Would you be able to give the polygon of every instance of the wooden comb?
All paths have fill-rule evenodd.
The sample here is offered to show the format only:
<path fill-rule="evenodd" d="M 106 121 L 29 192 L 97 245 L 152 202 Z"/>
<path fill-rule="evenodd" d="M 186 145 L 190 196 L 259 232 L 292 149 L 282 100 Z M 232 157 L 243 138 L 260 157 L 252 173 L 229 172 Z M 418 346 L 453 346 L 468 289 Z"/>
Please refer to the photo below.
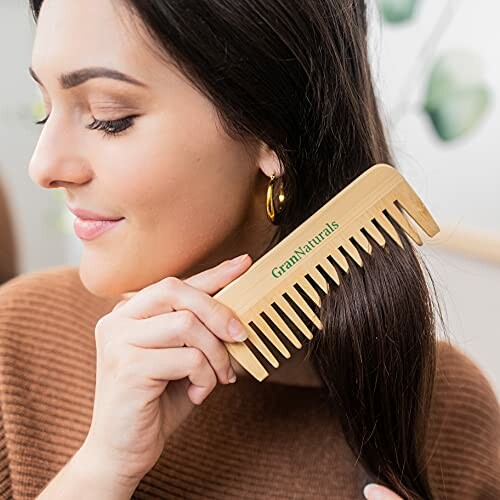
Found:
<path fill-rule="evenodd" d="M 312 282 L 325 293 L 329 293 L 326 275 L 338 285 L 340 280 L 334 262 L 345 272 L 350 270 L 344 251 L 360 266 L 364 264 L 353 240 L 357 242 L 364 251 L 371 255 L 372 247 L 366 233 L 381 247 L 385 246 L 386 240 L 374 221 L 403 249 L 403 245 L 388 215 L 420 246 L 422 241 L 396 202 L 410 215 L 429 237 L 436 235 L 440 229 L 419 197 L 396 169 L 387 164 L 379 163 L 369 168 L 249 267 L 247 271 L 218 292 L 213 297 L 230 307 L 240 319 L 248 333 L 246 341 L 235 343 L 224 342 L 231 356 L 248 372 L 260 382 L 270 374 L 249 347 L 248 342 L 276 369 L 280 363 L 263 341 L 262 335 L 287 359 L 292 355 L 274 331 L 281 332 L 298 350 L 303 346 L 294 331 L 273 306 L 277 305 L 299 332 L 307 339 L 312 339 L 312 332 L 296 309 L 300 309 L 320 331 L 324 327 L 315 312 L 294 285 L 298 285 L 316 305 L 321 306 L 321 297 Z M 296 308 L 286 299 L 284 293 L 295 303 Z"/>

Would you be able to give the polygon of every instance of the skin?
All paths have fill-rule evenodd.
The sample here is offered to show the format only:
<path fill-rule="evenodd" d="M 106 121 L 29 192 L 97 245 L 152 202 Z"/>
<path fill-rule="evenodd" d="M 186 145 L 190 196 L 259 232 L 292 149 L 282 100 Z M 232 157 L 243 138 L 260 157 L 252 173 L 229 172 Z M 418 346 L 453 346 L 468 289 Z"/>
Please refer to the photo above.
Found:
<path fill-rule="evenodd" d="M 68 205 L 91 210 L 112 217 L 126 217 L 119 226 L 93 240 L 84 241 L 79 271 L 82 283 L 93 294 L 104 298 L 132 292 L 172 275 L 183 279 L 243 253 L 248 253 L 255 262 L 260 256 L 277 228 L 267 218 L 265 204 L 267 187 L 271 173 L 282 174 L 275 153 L 262 143 L 248 145 L 230 138 L 223 130 L 213 105 L 176 67 L 158 54 L 158 48 L 123 6 L 110 0 L 45 0 L 40 14 L 32 52 L 32 67 L 37 76 L 48 116 L 29 164 L 29 175 L 41 188 L 64 188 Z M 318 386 L 319 382 L 302 349 L 265 380 L 285 384 Z M 90 66 L 111 67 L 143 82 L 143 87 L 108 78 L 95 78 L 69 89 L 60 88 L 59 74 Z M 115 120 L 137 114 L 131 127 L 115 136 L 105 136 L 104 131 L 85 128 L 95 120 Z M 249 375 L 234 361 L 235 374 L 245 377 Z"/>

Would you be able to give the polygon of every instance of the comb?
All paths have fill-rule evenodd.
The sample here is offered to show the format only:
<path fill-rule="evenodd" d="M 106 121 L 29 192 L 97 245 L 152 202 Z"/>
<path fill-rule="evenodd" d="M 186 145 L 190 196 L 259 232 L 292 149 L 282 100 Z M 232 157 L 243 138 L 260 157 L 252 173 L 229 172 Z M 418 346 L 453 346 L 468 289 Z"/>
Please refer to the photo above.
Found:
<path fill-rule="evenodd" d="M 236 343 L 224 342 L 229 354 L 250 374 L 260 382 L 270 374 L 264 365 L 252 351 L 249 345 L 275 368 L 279 368 L 279 361 L 267 346 L 263 339 L 267 339 L 284 358 L 290 358 L 291 354 L 276 332 L 280 334 L 299 350 L 303 342 L 312 339 L 315 328 L 322 330 L 323 326 L 312 304 L 321 305 L 320 291 L 328 294 L 329 288 L 327 276 L 339 286 L 340 280 L 338 269 L 349 273 L 348 254 L 358 266 L 363 267 L 363 261 L 354 241 L 368 254 L 372 254 L 372 247 L 367 234 L 382 248 L 387 242 L 379 227 L 403 249 L 403 245 L 389 215 L 415 243 L 421 246 L 423 242 L 400 208 L 401 206 L 425 232 L 430 237 L 436 235 L 440 229 L 422 201 L 399 172 L 393 167 L 382 162 L 370 167 L 296 228 L 269 251 L 258 259 L 241 275 L 217 293 L 213 297 L 228 306 L 239 317 L 249 335 L 245 341 Z M 310 299 L 309 303 L 296 287 L 297 284 Z M 277 313 L 276 306 L 281 310 L 282 314 Z M 284 320 L 283 313 L 289 321 Z"/>

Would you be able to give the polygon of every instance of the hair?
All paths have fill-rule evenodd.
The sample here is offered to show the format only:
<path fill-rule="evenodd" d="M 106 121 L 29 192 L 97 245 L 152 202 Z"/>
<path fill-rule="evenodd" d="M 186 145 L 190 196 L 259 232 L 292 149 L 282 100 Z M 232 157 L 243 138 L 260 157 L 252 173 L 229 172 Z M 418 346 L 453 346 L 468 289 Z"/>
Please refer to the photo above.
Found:
<path fill-rule="evenodd" d="M 395 167 L 377 106 L 367 53 L 367 18 L 364 0 L 119 0 L 139 20 L 166 61 L 173 62 L 215 106 L 225 131 L 231 137 L 250 144 L 263 141 L 276 153 L 283 167 L 282 182 L 286 197 L 270 247 L 279 242 L 348 184 L 375 163 L 384 162 Z M 424 449 L 436 368 L 437 342 L 434 307 L 424 269 L 428 271 L 405 233 L 394 223 L 404 247 L 404 251 L 378 226 L 387 243 L 382 248 L 366 233 L 374 250 L 369 255 L 355 242 L 365 264 L 360 269 L 346 252 L 350 270 L 346 273 L 339 269 L 341 282 L 338 287 L 330 278 L 328 294 L 322 294 L 322 307 L 317 311 L 324 326 L 308 343 L 308 354 L 323 383 L 325 393 L 332 409 L 339 418 L 347 441 L 356 457 L 377 482 L 388 487 L 404 498 L 433 498 Z M 43 0 L 30 0 L 36 22 Z"/>

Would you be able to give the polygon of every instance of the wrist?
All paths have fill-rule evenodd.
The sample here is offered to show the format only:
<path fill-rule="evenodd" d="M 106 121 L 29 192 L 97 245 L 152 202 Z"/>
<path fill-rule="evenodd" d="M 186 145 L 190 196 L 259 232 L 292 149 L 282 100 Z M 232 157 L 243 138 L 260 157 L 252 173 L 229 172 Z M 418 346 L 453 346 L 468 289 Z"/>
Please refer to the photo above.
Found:
<path fill-rule="evenodd" d="M 80 477 L 88 484 L 92 492 L 99 493 L 98 497 L 108 500 L 119 500 L 130 499 L 139 483 L 142 478 L 129 478 L 120 473 L 119 468 L 106 461 L 100 452 L 85 441 L 84 443 L 71 460 L 71 466 L 76 474 Z"/>

